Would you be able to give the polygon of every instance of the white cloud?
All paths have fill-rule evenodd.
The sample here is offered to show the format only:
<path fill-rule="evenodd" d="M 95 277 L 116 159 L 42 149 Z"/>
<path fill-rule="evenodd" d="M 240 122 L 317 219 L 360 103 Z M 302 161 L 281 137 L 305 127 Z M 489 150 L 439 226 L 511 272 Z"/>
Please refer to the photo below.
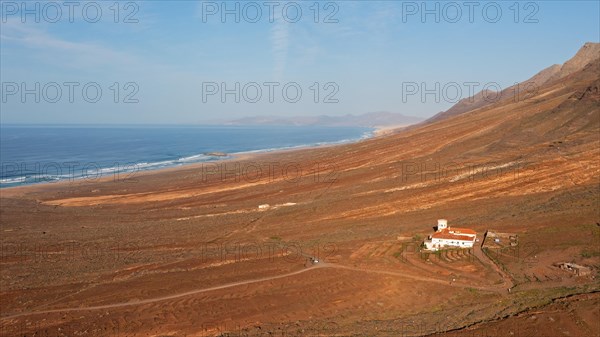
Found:
<path fill-rule="evenodd" d="M 274 62 L 274 75 L 276 79 L 280 79 L 284 76 L 286 66 L 289 46 L 289 25 L 280 15 L 276 15 L 270 34 L 270 38 Z"/>
<path fill-rule="evenodd" d="M 6 49 L 8 44 L 15 44 L 28 49 L 33 49 L 42 50 L 36 56 L 56 66 L 62 66 L 72 68 L 81 68 L 93 66 L 108 65 L 114 65 L 131 66 L 138 62 L 137 58 L 128 53 L 116 50 L 96 43 L 88 42 L 75 42 L 66 40 L 55 36 L 47 32 L 46 30 L 16 21 L 9 21 L 3 24 L 3 32 L 0 36 L 0 42 Z"/>

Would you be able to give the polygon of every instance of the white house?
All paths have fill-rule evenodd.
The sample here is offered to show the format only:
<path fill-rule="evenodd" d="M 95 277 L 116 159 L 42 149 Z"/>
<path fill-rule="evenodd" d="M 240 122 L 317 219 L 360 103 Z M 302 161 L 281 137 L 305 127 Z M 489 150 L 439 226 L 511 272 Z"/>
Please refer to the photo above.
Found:
<path fill-rule="evenodd" d="M 436 251 L 444 247 L 467 248 L 472 248 L 476 239 L 476 232 L 470 229 L 464 228 L 449 228 L 445 219 L 439 219 L 438 222 L 437 231 L 428 237 L 428 239 L 424 241 L 425 247 L 429 250 Z"/>

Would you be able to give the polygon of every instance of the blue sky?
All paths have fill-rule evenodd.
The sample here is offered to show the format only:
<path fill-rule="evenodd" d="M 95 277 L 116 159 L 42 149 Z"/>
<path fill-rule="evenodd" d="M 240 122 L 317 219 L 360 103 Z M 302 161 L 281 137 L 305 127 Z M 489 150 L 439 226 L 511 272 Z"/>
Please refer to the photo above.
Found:
<path fill-rule="evenodd" d="M 73 18 L 62 2 L 27 2 L 29 13 L 23 19 L 21 2 L 2 1 L 0 68 L 2 86 L 1 123 L 171 124 L 199 123 L 257 115 L 338 115 L 385 111 L 428 117 L 451 106 L 456 96 L 454 91 L 444 95 L 441 88 L 455 82 L 463 91 L 459 97 L 468 97 L 467 83 L 475 82 L 479 91 L 485 84 L 503 88 L 528 78 L 547 66 L 566 61 L 586 42 L 598 42 L 600 38 L 599 1 L 530 1 L 462 2 L 351 1 L 335 2 L 272 2 L 273 14 L 271 19 L 268 2 L 198 1 L 83 2 L 73 8 Z M 420 94 L 408 95 L 403 89 L 407 83 L 423 84 L 431 89 L 440 84 L 440 90 L 422 99 Z M 237 82 L 240 87 L 238 104 L 234 94 L 220 95 L 222 87 L 234 89 Z M 239 23 L 233 13 L 221 18 L 223 7 L 239 14 Z M 261 8 L 262 16 L 255 20 L 256 8 Z M 22 96 L 22 89 L 36 92 Z M 282 91 L 284 85 L 290 92 L 284 97 Z M 68 98 L 70 87 L 73 91 L 72 103 Z M 217 84 L 218 92 L 207 92 Z M 303 95 L 294 98 L 298 87 Z M 98 87 L 102 92 L 101 97 L 94 94 Z M 267 98 L 271 87 L 273 103 Z M 263 96 L 256 96 L 257 85 Z M 89 91 L 84 98 L 83 86 Z M 99 7 L 103 14 L 95 15 Z"/>

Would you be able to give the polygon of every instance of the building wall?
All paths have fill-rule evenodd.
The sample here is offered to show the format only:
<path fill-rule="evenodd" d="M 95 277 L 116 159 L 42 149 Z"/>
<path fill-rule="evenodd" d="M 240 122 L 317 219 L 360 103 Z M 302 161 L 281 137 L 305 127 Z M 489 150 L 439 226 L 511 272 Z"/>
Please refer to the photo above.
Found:
<path fill-rule="evenodd" d="M 435 246 L 445 246 L 466 247 L 473 247 L 473 242 L 471 241 L 453 240 L 443 239 L 439 239 L 433 238 L 432 241 L 432 245 Z"/>

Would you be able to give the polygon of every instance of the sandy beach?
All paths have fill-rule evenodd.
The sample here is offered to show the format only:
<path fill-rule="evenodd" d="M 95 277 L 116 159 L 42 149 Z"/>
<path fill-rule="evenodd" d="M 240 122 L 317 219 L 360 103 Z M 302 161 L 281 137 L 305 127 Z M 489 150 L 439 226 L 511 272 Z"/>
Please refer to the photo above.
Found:
<path fill-rule="evenodd" d="M 590 247 L 588 232 L 596 232 L 598 166 L 595 128 L 579 130 L 577 145 L 563 147 L 571 160 L 566 161 L 547 150 L 548 139 L 520 139 L 522 146 L 490 146 L 487 136 L 522 122 L 524 113 L 534 119 L 560 105 L 565 94 L 551 88 L 547 89 L 558 98 L 515 109 L 500 104 L 480 113 L 487 122 L 461 116 L 439 123 L 426 124 L 352 143 L 244 155 L 226 160 L 137 173 L 131 177 L 34 185 L 0 190 L 3 243 L 1 328 L 9 335 L 39 331 L 87 331 L 142 335 L 181 334 L 218 337 L 224 331 L 319 333 L 334 331 L 341 333 L 398 333 L 409 330 L 411 335 L 424 335 L 482 324 L 501 315 L 527 314 L 526 308 L 546 313 L 546 299 L 588 293 L 598 286 L 592 279 L 570 277 L 552 264 L 568 259 L 583 264 L 594 264 L 598 257 L 581 253 Z M 415 251 L 440 217 L 476 231 L 481 238 L 489 228 L 518 234 L 527 250 L 527 266 L 509 256 L 501 257 L 512 276 L 498 273 L 494 262 L 477 251 L 425 257 Z M 598 303 L 598 295 L 578 295 L 569 303 L 584 312 Z M 565 223 L 577 224 L 580 230 L 559 236 Z M 586 330 L 579 325 L 567 326 L 574 335 Z M 569 245 L 564 251 L 552 249 L 561 245 Z M 544 281 L 528 283 L 533 276 Z M 318 268 L 310 263 L 317 256 Z M 580 114 L 583 121 L 592 116 Z"/>
<path fill-rule="evenodd" d="M 600 337 L 600 1 L 332 1 L 0 1 L 0 318 L 0 337 Z"/>

